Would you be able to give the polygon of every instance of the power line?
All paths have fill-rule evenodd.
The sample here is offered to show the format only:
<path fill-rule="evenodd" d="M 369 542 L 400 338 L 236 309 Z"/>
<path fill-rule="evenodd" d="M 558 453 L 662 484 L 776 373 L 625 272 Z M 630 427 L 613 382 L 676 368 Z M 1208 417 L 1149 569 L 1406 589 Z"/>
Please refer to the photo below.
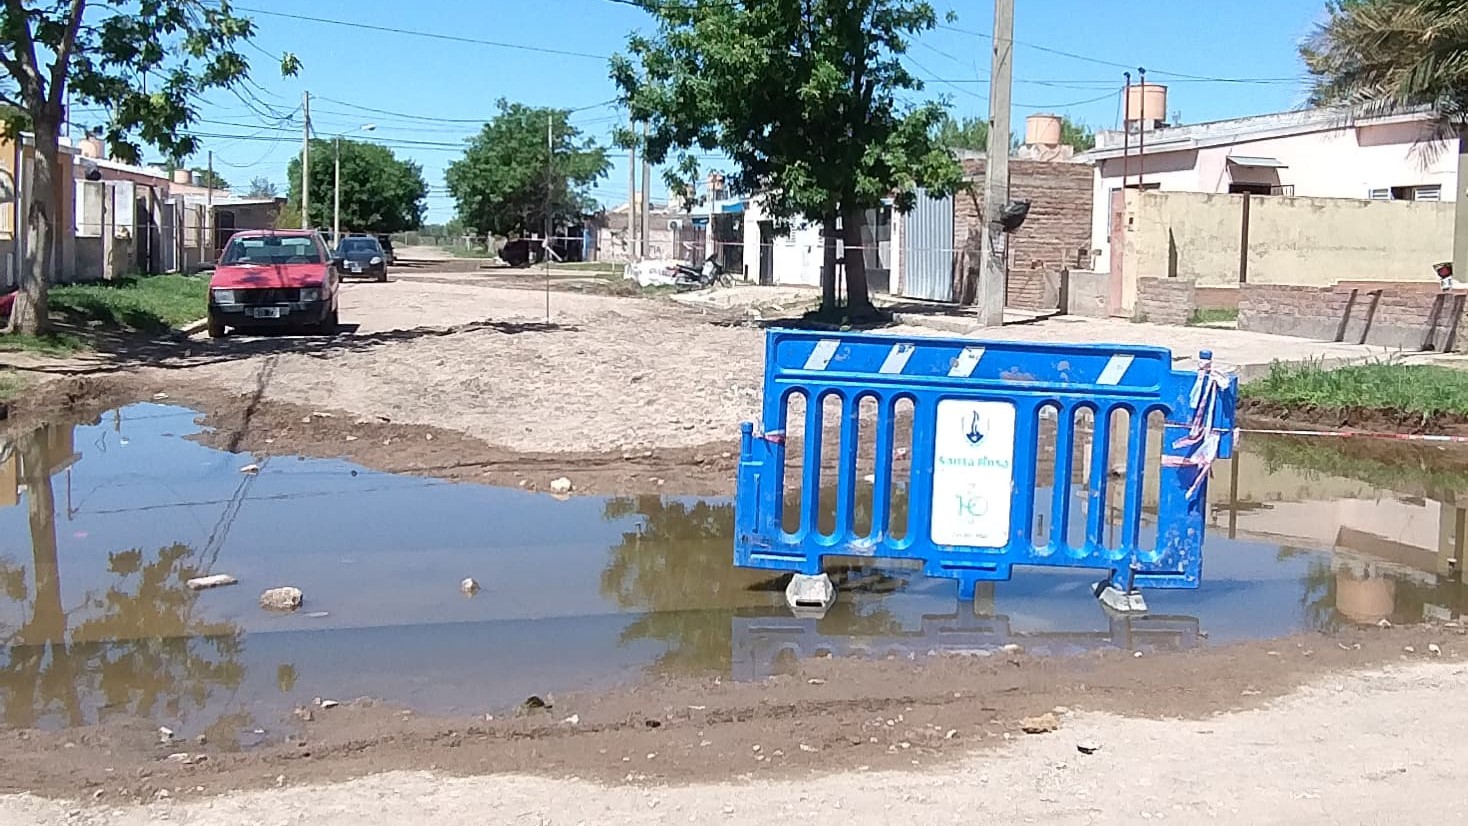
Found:
<path fill-rule="evenodd" d="M 406 113 L 365 106 L 322 96 L 317 97 L 322 100 L 365 112 L 400 118 L 411 121 L 425 121 L 445 123 L 482 125 L 492 119 L 484 117 L 474 118 L 447 118 Z M 594 104 L 562 110 L 572 114 L 599 109 L 620 102 L 620 97 L 614 97 Z M 545 107 L 553 110 L 557 107 Z"/>
<path fill-rule="evenodd" d="M 1012 43 L 1043 52 L 1104 66 L 1126 70 L 1133 70 L 1134 66 L 1023 41 L 1016 38 Z M 1244 83 L 1279 82 L 1279 78 L 1233 78 L 1206 76 L 1152 69 L 1148 73 L 1196 81 L 1219 83 Z M 936 28 L 991 40 L 995 39 L 992 34 L 970 30 L 940 23 Z"/>
<path fill-rule="evenodd" d="M 407 35 L 443 41 L 454 42 L 561 56 L 586 58 L 605 61 L 611 58 L 607 55 L 596 54 L 460 36 L 401 28 L 395 28 L 364 23 L 235 6 L 235 10 L 248 13 L 316 23 L 327 24 L 391 34 Z"/>

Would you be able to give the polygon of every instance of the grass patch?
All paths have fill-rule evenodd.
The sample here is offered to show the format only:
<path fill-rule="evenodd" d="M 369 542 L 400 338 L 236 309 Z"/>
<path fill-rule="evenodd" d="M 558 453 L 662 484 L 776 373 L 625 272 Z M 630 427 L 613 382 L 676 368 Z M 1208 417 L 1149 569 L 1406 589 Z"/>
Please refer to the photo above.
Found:
<path fill-rule="evenodd" d="M 64 357 L 86 349 L 88 344 L 80 338 L 66 333 L 49 333 L 38 336 L 14 334 L 0 334 L 0 351 L 33 353 L 38 355 Z"/>
<path fill-rule="evenodd" d="M 159 275 L 134 278 L 125 278 L 100 284 L 57 286 L 50 291 L 50 306 L 53 314 L 58 314 L 75 323 L 100 322 L 103 326 L 152 333 L 163 333 L 201 318 L 206 312 L 208 285 L 207 279 L 180 275 Z"/>
<path fill-rule="evenodd" d="M 1195 309 L 1187 324 L 1189 326 L 1197 326 L 1206 324 L 1225 323 L 1236 323 L 1239 315 L 1237 308 L 1217 308 L 1213 309 Z"/>
<path fill-rule="evenodd" d="M 9 371 L 0 371 L 0 402 L 4 402 L 12 400 L 18 397 L 24 385 L 24 381 L 13 373 Z"/>
<path fill-rule="evenodd" d="M 1318 364 L 1283 364 L 1275 363 L 1266 376 L 1245 384 L 1240 393 L 1246 399 L 1292 408 L 1307 408 L 1349 410 L 1388 410 L 1428 417 L 1438 415 L 1468 416 L 1468 372 L 1438 366 L 1385 363 L 1349 366 L 1329 371 Z"/>

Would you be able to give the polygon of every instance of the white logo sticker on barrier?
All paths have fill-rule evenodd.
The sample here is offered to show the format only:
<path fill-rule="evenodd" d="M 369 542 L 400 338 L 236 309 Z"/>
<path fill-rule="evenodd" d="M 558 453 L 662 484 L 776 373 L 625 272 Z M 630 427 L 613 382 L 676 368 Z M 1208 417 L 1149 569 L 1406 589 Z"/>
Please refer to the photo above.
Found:
<path fill-rule="evenodd" d="M 948 399 L 937 404 L 933 480 L 933 499 L 930 532 L 931 540 L 937 544 L 1001 549 L 1009 543 L 1016 419 L 1015 405 L 1007 402 Z"/>

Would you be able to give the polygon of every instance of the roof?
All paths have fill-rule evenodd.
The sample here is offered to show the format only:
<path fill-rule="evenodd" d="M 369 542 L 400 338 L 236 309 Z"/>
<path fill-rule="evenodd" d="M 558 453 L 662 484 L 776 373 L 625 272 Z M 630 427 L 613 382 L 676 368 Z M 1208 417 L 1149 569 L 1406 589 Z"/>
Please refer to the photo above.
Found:
<path fill-rule="evenodd" d="M 1146 154 L 1171 152 L 1237 144 L 1260 140 L 1367 126 L 1418 122 L 1426 124 L 1436 119 L 1436 112 L 1429 108 L 1420 108 L 1389 115 L 1372 115 L 1348 108 L 1318 108 L 1260 115 L 1188 125 L 1159 127 L 1145 132 L 1144 150 Z M 1121 157 L 1127 151 L 1137 155 L 1140 136 L 1134 132 L 1129 135 L 1119 130 L 1109 130 L 1096 133 L 1096 147 L 1091 151 L 1078 155 L 1078 159 L 1094 161 Z"/>
<path fill-rule="evenodd" d="M 288 237 L 309 237 L 317 234 L 317 230 L 287 229 L 240 229 L 233 234 L 236 236 L 265 236 Z"/>

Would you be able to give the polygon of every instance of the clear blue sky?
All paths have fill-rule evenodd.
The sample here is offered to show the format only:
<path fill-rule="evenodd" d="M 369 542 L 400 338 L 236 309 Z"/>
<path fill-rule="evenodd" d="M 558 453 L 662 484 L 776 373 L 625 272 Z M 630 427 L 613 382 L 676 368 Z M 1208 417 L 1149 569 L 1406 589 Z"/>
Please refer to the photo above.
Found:
<path fill-rule="evenodd" d="M 443 170 L 459 153 L 453 148 L 408 145 L 405 140 L 456 145 L 478 129 L 474 122 L 492 115 L 497 98 L 568 108 L 590 107 L 573 118 L 589 134 L 606 141 L 619 120 L 617 109 L 599 104 L 615 96 L 603 57 L 621 49 L 629 32 L 649 24 L 641 10 L 604 0 L 504 0 L 474 5 L 444 0 L 405 3 L 382 0 L 322 0 L 306 5 L 275 0 L 241 0 L 241 9 L 277 12 L 580 53 L 597 57 L 542 53 L 256 14 L 259 47 L 266 53 L 295 52 L 304 63 L 299 77 L 282 80 L 272 59 L 251 49 L 258 102 L 215 93 L 201 113 L 200 133 L 251 137 L 205 139 L 221 175 L 240 188 L 255 176 L 266 176 L 284 191 L 285 166 L 299 149 L 301 92 L 312 91 L 315 134 L 324 138 L 375 123 L 376 131 L 358 136 L 391 144 L 397 153 L 420 162 L 430 187 L 429 221 L 451 218 L 454 204 L 444 188 Z M 1017 4 L 1014 103 L 1016 129 L 1032 111 L 1053 111 L 1102 129 L 1117 124 L 1122 67 L 1146 66 L 1150 80 L 1170 85 L 1170 107 L 1190 123 L 1295 108 L 1304 103 L 1304 73 L 1295 46 L 1321 17 L 1325 0 L 1236 0 L 1229 2 L 1022 0 Z M 956 115 L 987 115 L 988 39 L 944 28 L 926 35 L 909 53 L 909 68 L 929 81 L 926 96 L 948 98 Z M 992 30 L 992 4 L 983 0 L 938 1 L 935 8 L 959 14 L 954 28 L 985 34 Z M 603 203 L 619 203 L 627 198 L 626 156 L 618 153 L 613 171 L 593 192 Z M 1218 78 L 1266 78 L 1265 82 L 1217 82 Z"/>

